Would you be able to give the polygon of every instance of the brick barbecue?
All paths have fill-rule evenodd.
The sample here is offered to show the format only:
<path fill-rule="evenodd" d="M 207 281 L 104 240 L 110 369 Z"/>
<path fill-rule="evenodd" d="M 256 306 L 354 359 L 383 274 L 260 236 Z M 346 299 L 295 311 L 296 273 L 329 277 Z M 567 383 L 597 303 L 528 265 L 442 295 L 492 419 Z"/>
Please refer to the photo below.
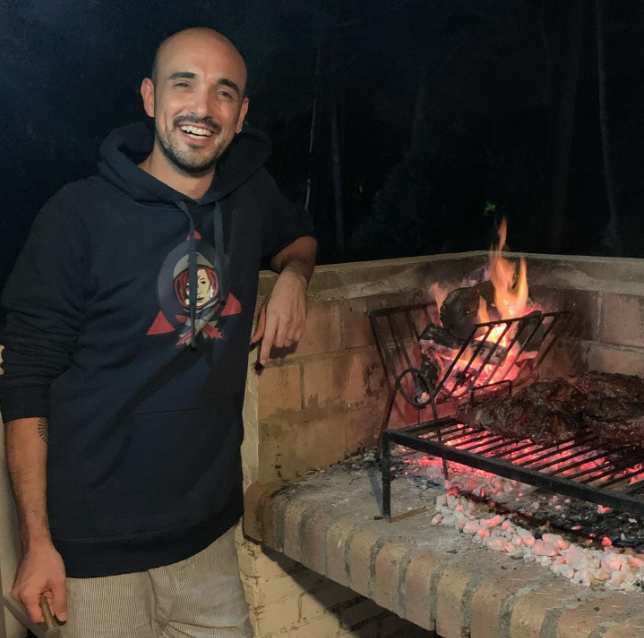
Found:
<path fill-rule="evenodd" d="M 431 524 L 436 500 L 445 490 L 396 480 L 391 488 L 398 513 L 425 507 L 427 511 L 390 523 L 383 519 L 379 493 L 380 474 L 358 458 L 344 459 L 375 445 L 389 390 L 367 314 L 374 309 L 431 301 L 430 286 L 436 282 L 458 285 L 462 278 L 485 263 L 487 252 L 321 267 L 312 282 L 309 328 L 298 349 L 271 363 L 259 377 L 250 374 L 246 410 L 247 429 L 244 456 L 248 490 L 244 539 L 240 539 L 240 553 L 258 638 L 277 636 L 390 636 L 435 635 L 447 638 L 634 638 L 644 636 L 644 594 L 638 591 L 614 591 L 587 587 L 562 579 L 546 567 L 486 549 L 452 527 Z M 644 374 L 644 264 L 637 260 L 527 255 L 531 295 L 549 308 L 576 313 L 582 320 L 574 339 L 562 339 L 542 366 L 544 376 L 592 369 L 630 374 Z M 393 405 L 390 428 L 408 425 L 418 417 L 400 397 Z M 271 565 L 271 578 L 262 576 L 256 565 Z M 277 574 L 281 585 L 279 597 L 273 583 Z M 280 609 L 280 621 L 272 613 Z"/>
<path fill-rule="evenodd" d="M 270 363 L 258 377 L 251 363 L 245 406 L 246 436 L 242 451 L 247 492 L 244 532 L 238 535 L 239 558 L 257 638 L 379 638 L 435 636 L 454 638 L 644 638 L 644 594 L 637 591 L 613 591 L 572 583 L 536 562 L 528 563 L 486 548 L 452 526 L 432 525 L 437 498 L 445 497 L 445 489 L 402 480 L 393 481 L 393 500 L 398 514 L 425 507 L 424 512 L 390 523 L 383 519 L 379 498 L 380 474 L 360 454 L 375 447 L 389 389 L 369 318 L 370 310 L 432 301 L 431 284 L 440 283 L 455 286 L 487 261 L 487 251 L 319 267 L 312 281 L 307 333 L 297 349 Z M 549 309 L 574 312 L 582 319 L 575 340 L 561 340 L 540 369 L 545 376 L 590 369 L 644 375 L 644 263 L 640 260 L 526 255 L 531 295 Z M 10 589 L 19 550 L 6 472 L 0 467 L 0 527 L 0 572 L 5 598 Z M 390 428 L 408 425 L 417 419 L 416 410 L 399 397 L 393 405 Z M 0 637 L 22 635 L 9 614 L 0 614 Z M 275 279 L 271 273 L 261 276 L 260 295 L 266 295 Z"/>

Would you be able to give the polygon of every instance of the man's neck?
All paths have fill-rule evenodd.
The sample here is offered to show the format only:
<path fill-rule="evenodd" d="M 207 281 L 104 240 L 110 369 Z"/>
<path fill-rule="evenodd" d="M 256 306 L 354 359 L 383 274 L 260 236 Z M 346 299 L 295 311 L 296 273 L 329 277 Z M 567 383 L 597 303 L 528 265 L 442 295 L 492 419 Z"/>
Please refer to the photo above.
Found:
<path fill-rule="evenodd" d="M 180 171 L 170 163 L 160 150 L 155 146 L 153 151 L 144 161 L 139 164 L 139 167 L 163 183 L 195 200 L 199 199 L 205 195 L 212 183 L 215 170 L 214 168 L 203 175 L 196 176 L 188 175 Z"/>

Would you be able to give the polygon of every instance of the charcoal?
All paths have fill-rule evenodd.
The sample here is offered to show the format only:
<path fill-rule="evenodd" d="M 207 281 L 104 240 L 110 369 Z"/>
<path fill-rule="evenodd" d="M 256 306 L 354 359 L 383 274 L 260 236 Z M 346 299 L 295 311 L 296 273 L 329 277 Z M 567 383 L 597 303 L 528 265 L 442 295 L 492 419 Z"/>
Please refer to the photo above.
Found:
<path fill-rule="evenodd" d="M 421 356 L 420 371 L 422 376 L 416 376 L 414 382 L 414 389 L 415 393 L 414 398 L 416 402 L 421 403 L 425 402 L 428 398 L 426 394 L 428 390 L 434 392 L 443 374 L 443 368 L 441 358 L 435 358 L 421 351 Z"/>
<path fill-rule="evenodd" d="M 433 323 L 429 323 L 419 337 L 419 345 L 423 348 L 437 349 L 438 348 L 444 348 L 453 354 L 459 350 L 464 345 L 465 341 L 455 336 L 444 328 Z"/>

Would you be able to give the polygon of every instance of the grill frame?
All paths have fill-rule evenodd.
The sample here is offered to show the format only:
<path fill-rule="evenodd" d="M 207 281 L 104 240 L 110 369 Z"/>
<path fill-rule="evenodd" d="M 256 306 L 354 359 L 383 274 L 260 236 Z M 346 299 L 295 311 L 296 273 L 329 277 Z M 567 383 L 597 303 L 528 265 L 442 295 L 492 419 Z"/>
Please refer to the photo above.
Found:
<path fill-rule="evenodd" d="M 419 410 L 431 408 L 434 420 L 438 419 L 437 404 L 453 399 L 461 399 L 467 395 L 496 385 L 508 384 L 508 391 L 512 392 L 512 381 L 505 380 L 506 373 L 501 380 L 495 380 L 496 373 L 501 370 L 511 352 L 511 348 L 523 334 L 523 344 L 513 355 L 515 364 L 540 327 L 545 327 L 542 341 L 545 345 L 534 361 L 533 372 L 537 370 L 549 353 L 561 334 L 573 334 L 579 327 L 578 317 L 570 311 L 534 312 L 523 317 L 475 324 L 454 360 L 458 360 L 469 348 L 473 352 L 469 363 L 457 372 L 462 376 L 472 375 L 467 386 L 457 386 L 458 394 L 453 390 L 446 390 L 448 382 L 455 376 L 455 364 L 450 365 L 434 388 L 422 370 L 414 365 L 413 348 L 418 344 L 422 329 L 413 313 L 419 313 L 425 324 L 433 323 L 430 313 L 437 307 L 433 301 L 372 310 L 369 314 L 370 323 L 375 336 L 382 362 L 390 382 L 388 397 L 378 434 L 378 455 L 381 450 L 383 433 L 388 429 L 396 397 L 400 394 L 408 404 Z M 407 394 L 403 380 L 409 375 L 415 386 L 422 385 L 427 391 L 427 400 L 418 402 Z M 482 351 L 484 340 L 475 339 L 483 333 L 487 338 L 496 327 L 504 327 L 481 361 L 478 356 Z M 487 383 L 478 384 L 481 369 L 490 364 L 493 368 Z M 514 335 L 508 348 L 503 352 L 500 343 L 504 335 L 513 329 Z M 496 352 L 502 353 L 496 362 L 490 363 Z M 388 330 L 383 330 L 382 318 Z M 407 338 L 402 330 L 408 330 Z"/>
<path fill-rule="evenodd" d="M 512 394 L 513 383 L 505 378 L 494 380 L 522 331 L 530 331 L 511 364 L 516 363 L 524 349 L 541 326 L 545 326 L 542 342 L 543 347 L 537 355 L 533 369 L 534 375 L 562 333 L 574 338 L 581 322 L 571 311 L 537 312 L 520 318 L 476 324 L 454 360 L 459 359 L 467 348 L 474 348 L 475 353 L 460 374 L 466 377 L 472 363 L 481 352 L 481 341 L 474 339 L 483 332 L 487 337 L 495 327 L 503 327 L 502 333 L 483 357 L 481 368 L 492 360 L 503 335 L 515 329 L 510 345 L 494 364 L 494 370 L 487 383 L 476 385 L 481 373 L 474 369 L 469 384 L 457 394 L 446 389 L 455 368 L 454 364 L 450 365 L 434 387 L 420 369 L 414 365 L 414 355 L 410 348 L 416 347 L 422 331 L 412 313 L 416 312 L 431 324 L 430 308 L 436 305 L 432 302 L 372 310 L 370 320 L 388 378 L 392 381 L 384 414 L 380 427 L 377 454 L 381 463 L 383 488 L 383 515 L 391 522 L 391 445 L 397 444 L 443 459 L 443 475 L 448 478 L 448 460 L 550 491 L 644 517 L 644 468 L 635 471 L 636 464 L 644 464 L 644 450 L 634 450 L 629 458 L 629 450 L 605 450 L 593 444 L 594 434 L 581 432 L 573 439 L 551 446 L 541 446 L 528 441 L 512 441 L 481 428 L 462 425 L 454 417 L 438 417 L 437 405 L 450 399 L 473 399 L 477 392 L 503 385 Z M 571 470 L 589 461 L 581 457 L 582 453 L 604 459 L 605 475 L 630 470 L 639 480 L 623 489 L 607 489 L 626 480 L 613 478 L 602 485 L 590 485 L 595 479 L 576 480 L 594 471 L 572 472 L 572 476 L 560 476 L 548 470 L 549 463 L 542 463 L 552 453 L 568 452 L 586 445 L 585 450 L 570 455 L 565 460 L 572 463 Z M 418 411 L 418 423 L 394 430 L 387 429 L 398 393 Z M 471 451 L 490 445 L 492 451 L 509 448 L 511 453 L 528 451 L 523 456 L 537 454 L 537 470 L 520 463 L 521 455 L 511 460 L 487 456 L 482 452 Z M 427 391 L 428 399 L 421 402 L 406 393 L 403 381 L 410 374 L 417 392 L 419 382 Z M 468 449 L 459 449 L 459 445 L 447 445 L 456 428 L 479 438 L 468 441 Z M 433 418 L 420 423 L 422 410 L 429 407 Z M 389 329 L 389 335 L 382 328 L 382 318 Z M 407 338 L 400 329 L 401 324 L 408 329 Z M 619 467 L 613 467 L 613 459 L 619 460 Z M 402 322 L 397 322 L 396 316 L 402 317 Z"/>
<path fill-rule="evenodd" d="M 623 450 L 608 452 L 592 445 L 594 438 L 591 432 L 552 446 L 543 446 L 524 441 L 512 441 L 483 429 L 464 426 L 451 416 L 410 426 L 394 430 L 383 431 L 381 461 L 383 488 L 383 515 L 391 522 L 391 444 L 398 444 L 443 459 L 444 467 L 447 461 L 452 461 L 563 495 L 587 501 L 644 517 L 644 468 L 632 472 L 641 479 L 625 489 L 605 489 L 611 485 L 598 486 L 545 472 L 547 467 L 541 464 L 537 470 L 499 458 L 494 458 L 445 444 L 445 434 L 454 435 L 449 429 L 459 426 L 472 435 L 483 436 L 473 448 L 480 447 L 485 439 L 499 439 L 493 443 L 513 448 L 514 452 L 535 448 L 530 454 L 537 454 L 542 456 L 530 462 L 540 461 L 550 454 L 559 452 L 568 445 L 571 449 L 589 444 L 584 453 L 598 453 L 603 457 L 628 452 Z M 644 450 L 633 449 L 631 457 L 616 457 L 621 463 L 620 471 L 629 471 L 629 464 L 644 464 Z M 578 452 L 575 458 L 571 456 L 568 461 L 581 462 Z M 423 434 L 433 435 L 434 439 L 422 438 Z M 613 480 L 613 484 L 618 484 L 627 478 Z M 612 474 L 610 468 L 603 474 Z"/>

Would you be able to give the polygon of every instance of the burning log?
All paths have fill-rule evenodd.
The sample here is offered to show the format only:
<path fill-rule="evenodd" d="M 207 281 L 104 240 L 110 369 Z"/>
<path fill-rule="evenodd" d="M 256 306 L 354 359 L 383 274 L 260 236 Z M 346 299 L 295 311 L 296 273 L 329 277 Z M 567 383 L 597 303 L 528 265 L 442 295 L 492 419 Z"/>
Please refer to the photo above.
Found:
<path fill-rule="evenodd" d="M 457 288 L 446 297 L 441 307 L 440 314 L 443 327 L 452 335 L 461 340 L 468 339 L 472 334 L 477 323 L 487 323 L 487 321 L 502 321 L 501 315 L 495 305 L 495 288 L 492 282 L 487 281 L 468 288 Z M 533 311 L 516 323 L 516 329 L 510 329 L 509 334 L 511 339 L 516 334 L 519 346 L 530 352 L 537 352 L 543 343 L 544 331 L 539 312 Z M 527 307 L 532 307 L 533 303 L 529 299 Z M 481 314 L 486 315 L 482 320 Z M 481 307 L 485 309 L 482 314 Z M 506 326 L 501 322 L 502 328 Z"/>
<path fill-rule="evenodd" d="M 458 288 L 452 291 L 445 299 L 440 310 L 441 323 L 446 330 L 460 339 L 464 340 L 469 338 L 473 331 L 474 327 L 479 321 L 479 309 L 483 300 L 487 307 L 491 320 L 497 320 L 501 318 L 494 304 L 495 290 L 492 282 L 488 281 L 470 287 Z"/>
<path fill-rule="evenodd" d="M 447 329 L 430 322 L 419 337 L 419 344 L 423 350 L 431 350 L 439 356 L 446 357 L 454 356 L 467 341 L 456 336 Z"/>
<path fill-rule="evenodd" d="M 507 349 L 494 342 L 480 341 L 474 341 L 465 348 L 468 342 L 455 336 L 444 328 L 430 322 L 419 337 L 420 354 L 420 369 L 424 379 L 417 378 L 415 382 L 416 401 L 421 402 L 426 399 L 425 395 L 428 389 L 423 381 L 428 381 L 433 390 L 438 386 L 446 371 L 450 366 L 460 355 L 465 363 L 456 366 L 451 375 L 454 387 L 460 387 L 468 383 L 471 378 L 475 377 L 484 361 L 493 364 L 498 364 L 504 361 L 508 353 Z M 474 361 L 471 365 L 466 366 L 470 360 Z M 466 369 L 462 369 L 465 364 Z"/>

